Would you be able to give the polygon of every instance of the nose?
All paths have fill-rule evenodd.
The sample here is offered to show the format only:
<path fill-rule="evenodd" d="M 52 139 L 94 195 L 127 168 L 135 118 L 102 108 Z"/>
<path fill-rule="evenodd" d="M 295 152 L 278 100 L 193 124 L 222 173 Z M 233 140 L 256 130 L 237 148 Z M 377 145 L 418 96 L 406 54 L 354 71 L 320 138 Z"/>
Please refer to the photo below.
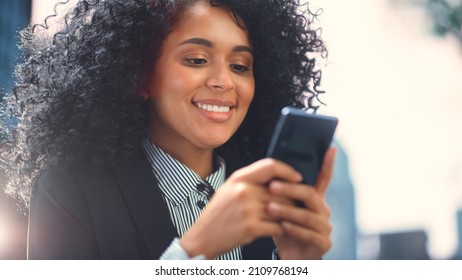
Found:
<path fill-rule="evenodd" d="M 209 73 L 207 80 L 207 85 L 210 89 L 214 91 L 223 92 L 234 89 L 235 84 L 231 70 L 226 63 L 218 63 L 215 67 L 211 67 Z"/>

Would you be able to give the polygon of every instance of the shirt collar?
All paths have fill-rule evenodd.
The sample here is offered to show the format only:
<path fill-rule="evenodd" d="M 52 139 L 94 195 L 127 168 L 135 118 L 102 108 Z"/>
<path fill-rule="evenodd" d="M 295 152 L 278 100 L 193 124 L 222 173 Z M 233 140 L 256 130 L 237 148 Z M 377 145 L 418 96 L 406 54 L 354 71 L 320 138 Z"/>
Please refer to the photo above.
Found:
<path fill-rule="evenodd" d="M 165 152 L 154 144 L 146 137 L 143 141 L 143 145 L 144 151 L 150 163 L 158 182 L 159 187 L 166 198 L 176 205 L 183 203 L 192 192 L 201 193 L 195 187 L 201 184 L 206 184 L 210 186 L 215 190 L 225 181 L 225 163 L 223 159 L 219 157 L 216 157 L 217 169 L 204 180 L 203 180 L 192 170 Z"/>

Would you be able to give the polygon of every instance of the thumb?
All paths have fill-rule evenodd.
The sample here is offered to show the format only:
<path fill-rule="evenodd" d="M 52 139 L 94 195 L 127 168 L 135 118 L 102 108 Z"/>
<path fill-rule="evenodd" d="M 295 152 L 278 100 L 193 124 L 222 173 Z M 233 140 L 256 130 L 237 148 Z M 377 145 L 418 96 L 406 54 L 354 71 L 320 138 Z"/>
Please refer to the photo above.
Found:
<path fill-rule="evenodd" d="M 281 161 L 274 159 L 270 158 L 266 158 L 258 161 L 235 172 L 231 177 L 231 178 L 239 180 L 244 180 L 258 184 L 264 184 L 268 183 L 272 180 L 277 179 L 289 182 L 297 183 L 302 181 L 302 175 L 289 165 Z"/>
<path fill-rule="evenodd" d="M 323 195 L 326 193 L 328 187 L 331 180 L 333 176 L 334 169 L 334 165 L 337 149 L 334 147 L 330 147 L 326 153 L 320 173 L 316 182 L 315 187 L 318 191 L 320 193 Z"/>

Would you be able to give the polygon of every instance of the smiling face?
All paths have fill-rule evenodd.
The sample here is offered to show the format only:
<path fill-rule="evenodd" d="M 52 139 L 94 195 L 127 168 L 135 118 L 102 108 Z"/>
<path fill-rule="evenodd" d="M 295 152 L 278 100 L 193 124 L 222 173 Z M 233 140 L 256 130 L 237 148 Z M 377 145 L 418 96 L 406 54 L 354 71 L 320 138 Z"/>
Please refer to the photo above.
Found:
<path fill-rule="evenodd" d="M 254 95 L 253 59 L 252 50 L 247 32 L 237 24 L 231 12 L 221 7 L 212 7 L 207 1 L 199 1 L 179 14 L 172 31 L 163 42 L 162 49 L 146 88 L 144 95 L 150 101 L 151 107 L 149 136 L 151 141 L 173 155 L 193 150 L 210 152 L 228 141 L 242 123 Z"/>

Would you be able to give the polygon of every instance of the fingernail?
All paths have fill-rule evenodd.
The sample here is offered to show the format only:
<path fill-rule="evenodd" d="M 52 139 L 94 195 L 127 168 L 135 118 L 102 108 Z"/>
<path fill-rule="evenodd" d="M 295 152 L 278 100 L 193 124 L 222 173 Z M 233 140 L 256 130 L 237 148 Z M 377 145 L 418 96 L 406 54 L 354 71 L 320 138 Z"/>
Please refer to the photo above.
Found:
<path fill-rule="evenodd" d="M 303 180 L 303 176 L 299 173 L 297 173 L 297 180 L 296 178 L 297 182 L 301 182 Z"/>
<path fill-rule="evenodd" d="M 269 210 L 273 212 L 278 212 L 280 208 L 280 204 L 279 206 L 278 204 L 274 202 L 270 202 L 268 206 Z"/>
<path fill-rule="evenodd" d="M 270 184 L 270 188 L 277 191 L 280 190 L 284 189 L 283 188 L 283 186 L 281 182 L 277 181 L 272 181 Z"/>
<path fill-rule="evenodd" d="M 281 223 L 283 228 L 286 229 L 290 229 L 293 225 L 290 223 L 285 221 Z"/>

